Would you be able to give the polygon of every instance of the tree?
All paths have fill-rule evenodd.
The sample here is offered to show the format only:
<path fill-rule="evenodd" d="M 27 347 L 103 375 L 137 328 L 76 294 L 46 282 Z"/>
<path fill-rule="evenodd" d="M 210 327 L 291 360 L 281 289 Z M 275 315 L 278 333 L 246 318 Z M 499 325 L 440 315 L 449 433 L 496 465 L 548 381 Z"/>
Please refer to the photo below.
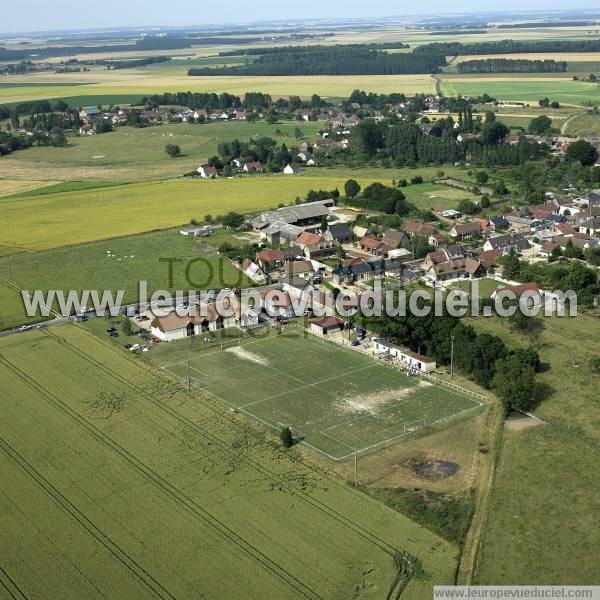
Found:
<path fill-rule="evenodd" d="M 126 318 L 122 321 L 121 325 L 121 329 L 122 333 L 124 336 L 128 336 L 132 335 L 133 331 L 132 325 L 130 319 Z"/>
<path fill-rule="evenodd" d="M 111 132 L 113 129 L 112 123 L 108 120 L 102 119 L 97 119 L 94 123 L 94 131 L 98 134 L 106 133 L 107 132 Z"/>
<path fill-rule="evenodd" d="M 356 180 L 352 179 L 348 179 L 344 185 L 345 195 L 349 198 L 353 198 L 357 196 L 361 191 L 361 187 Z"/>
<path fill-rule="evenodd" d="M 240 227 L 244 222 L 244 216 L 232 211 L 223 217 L 222 223 L 226 228 L 236 229 Z"/>
<path fill-rule="evenodd" d="M 487 194 L 483 194 L 481 198 L 479 203 L 481 208 L 486 209 L 484 208 L 489 208 L 491 204 L 489 197 Z"/>
<path fill-rule="evenodd" d="M 476 214 L 480 209 L 479 205 L 478 205 L 469 199 L 462 199 L 458 204 L 457 209 L 464 214 L 470 214 L 468 215 Z"/>
<path fill-rule="evenodd" d="M 492 384 L 496 392 L 502 401 L 506 411 L 513 409 L 527 412 L 531 409 L 535 401 L 536 391 L 535 371 L 530 365 L 522 362 L 518 355 L 512 354 L 498 360 L 495 366 L 496 372 L 492 381 Z"/>
<path fill-rule="evenodd" d="M 528 127 L 528 131 L 532 134 L 545 135 L 550 133 L 552 129 L 552 120 L 547 115 L 541 115 L 531 120 Z"/>
<path fill-rule="evenodd" d="M 419 175 L 415 176 L 413 176 L 410 181 L 411 185 L 415 185 L 422 184 L 423 182 L 423 177 Z"/>
<path fill-rule="evenodd" d="M 546 97 L 541 99 L 540 99 L 538 103 L 540 107 L 547 108 L 545 107 L 549 107 L 550 103 L 549 99 Z"/>
<path fill-rule="evenodd" d="M 489 146 L 497 144 L 505 138 L 510 132 L 509 128 L 504 123 L 497 121 L 489 123 L 485 123 L 481 130 L 480 137 L 482 144 Z"/>
<path fill-rule="evenodd" d="M 485 171 L 478 171 L 475 178 L 477 183 L 480 185 L 484 185 L 488 182 L 489 178 L 489 174 Z"/>
<path fill-rule="evenodd" d="M 293 444 L 293 437 L 290 428 L 286 426 L 286 427 L 282 428 L 280 434 L 280 439 L 282 443 L 285 448 L 290 448 Z"/>
<path fill-rule="evenodd" d="M 521 272 L 521 265 L 520 261 L 515 252 L 513 248 L 507 255 L 500 258 L 499 261 L 503 268 L 503 272 L 505 279 L 517 279 Z"/>
<path fill-rule="evenodd" d="M 598 153 L 595 147 L 590 142 L 583 140 L 579 140 L 570 144 L 565 154 L 566 159 L 575 162 L 579 162 L 583 166 L 591 166 L 598 160 Z"/>
<path fill-rule="evenodd" d="M 509 191 L 505 184 L 501 179 L 494 184 L 493 189 L 494 193 L 498 195 L 506 195 Z"/>
<path fill-rule="evenodd" d="M 166 153 L 169 157 L 173 158 L 181 156 L 181 150 L 179 146 L 175 144 L 168 144 L 165 147 L 165 151 Z"/>
<path fill-rule="evenodd" d="M 65 133 L 62 129 L 56 128 L 52 132 L 50 138 L 50 145 L 57 147 L 63 147 L 67 145 L 67 139 Z"/>

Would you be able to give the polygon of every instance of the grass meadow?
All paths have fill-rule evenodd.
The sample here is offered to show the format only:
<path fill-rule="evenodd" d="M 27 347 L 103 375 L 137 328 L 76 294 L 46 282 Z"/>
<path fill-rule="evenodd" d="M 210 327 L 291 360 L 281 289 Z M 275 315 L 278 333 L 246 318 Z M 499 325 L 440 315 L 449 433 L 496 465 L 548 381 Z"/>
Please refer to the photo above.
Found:
<path fill-rule="evenodd" d="M 125 290 L 124 302 L 135 302 L 138 297 L 138 283 L 141 279 L 147 282 L 149 294 L 157 290 L 179 290 L 246 287 L 250 287 L 253 283 L 227 260 L 220 257 L 209 243 L 179 234 L 177 230 L 166 230 L 73 246 L 62 247 L 47 251 L 20 254 L 0 259 L 0 278 L 23 290 L 65 290 L 99 290 Z M 18 297 L 18 304 L 13 301 L 2 305 L 0 319 L 4 317 L 11 325 L 26 321 L 23 307 Z M 172 281 L 169 280 L 169 263 L 164 261 L 176 259 L 172 266 Z"/>
<path fill-rule="evenodd" d="M 598 565 L 595 551 L 600 539 L 600 526 L 595 516 L 599 508 L 595 475 L 600 457 L 600 404 L 598 400 L 599 377 L 589 371 L 588 362 L 600 346 L 600 324 L 595 317 L 581 315 L 574 318 L 543 318 L 534 337 L 519 334 L 510 329 L 504 320 L 494 318 L 469 321 L 479 330 L 501 335 L 510 346 L 522 346 L 532 343 L 549 368 L 537 377 L 547 386 L 546 397 L 534 413 L 547 424 L 520 430 L 506 428 L 486 526 L 483 537 L 477 579 L 480 584 L 591 584 L 598 580 Z"/>
<path fill-rule="evenodd" d="M 380 598 L 396 590 L 400 555 L 419 556 L 425 576 L 409 578 L 402 597 L 412 600 L 431 598 L 433 584 L 451 584 L 456 563 L 457 548 L 431 532 L 307 463 L 295 449 L 286 450 L 208 397 L 176 388 L 156 371 L 72 324 L 50 331 L 29 333 L 0 340 L 3 416 L 0 425 L 0 440 L 5 488 L 0 504 L 6 523 L 2 536 L 11 549 L 2 565 L 25 596 L 64 597 L 70 592 L 88 598 L 104 596 L 197 598 L 201 596 L 225 598 L 350 598 L 359 590 Z"/>
<path fill-rule="evenodd" d="M 233 121 L 224 123 L 194 124 L 182 123 L 143 128 L 119 127 L 112 132 L 99 135 L 69 137 L 69 146 L 62 148 L 34 147 L 3 157 L 0 164 L 7 173 L 13 173 L 23 179 L 45 176 L 54 180 L 89 179 L 138 182 L 153 179 L 177 177 L 196 168 L 217 152 L 217 147 L 220 142 L 234 139 L 247 140 L 254 136 L 269 136 L 290 146 L 300 144 L 294 135 L 297 128 L 302 132 L 302 138 L 315 139 L 322 124 L 291 121 L 270 125 L 263 121 L 251 123 Z M 180 146 L 183 156 L 173 159 L 165 153 L 165 144 L 176 144 Z"/>
<path fill-rule="evenodd" d="M 568 123 L 567 130 L 567 134 L 575 136 L 589 134 L 600 135 L 600 115 L 587 112 L 576 117 Z"/>
<path fill-rule="evenodd" d="M 373 358 L 356 351 L 330 344 L 299 328 L 288 327 L 282 335 L 259 334 L 227 342 L 220 349 L 218 338 L 208 348 L 200 338 L 192 344 L 187 340 L 161 345 L 151 356 L 152 362 L 177 378 L 221 400 L 276 433 L 285 425 L 290 427 L 294 436 L 332 460 L 344 460 L 357 452 L 362 453 L 402 440 L 415 431 L 464 413 L 472 413 L 482 405 L 478 400 L 418 378 L 409 377 Z"/>

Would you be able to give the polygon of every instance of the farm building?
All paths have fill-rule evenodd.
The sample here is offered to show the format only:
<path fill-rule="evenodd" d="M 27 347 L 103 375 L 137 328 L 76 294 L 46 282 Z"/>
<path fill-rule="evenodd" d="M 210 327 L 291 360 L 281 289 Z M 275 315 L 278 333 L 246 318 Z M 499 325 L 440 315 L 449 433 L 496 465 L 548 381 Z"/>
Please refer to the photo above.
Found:
<path fill-rule="evenodd" d="M 331 332 L 335 332 L 339 331 L 343 329 L 343 321 L 333 316 L 327 316 L 320 319 L 315 320 L 311 321 L 310 327 L 312 332 L 322 336 L 326 335 Z"/>
<path fill-rule="evenodd" d="M 400 362 L 406 368 L 426 373 L 435 371 L 437 365 L 435 361 L 425 356 L 403 349 L 392 343 L 377 338 L 373 338 L 373 347 L 376 355 L 386 355 L 391 357 Z"/>
<path fill-rule="evenodd" d="M 261 231 L 275 223 L 285 223 L 302 227 L 313 225 L 321 222 L 323 216 L 329 216 L 331 207 L 335 204 L 333 199 L 325 200 L 301 204 L 264 212 L 255 217 L 251 222 L 252 228 L 256 231 Z"/>

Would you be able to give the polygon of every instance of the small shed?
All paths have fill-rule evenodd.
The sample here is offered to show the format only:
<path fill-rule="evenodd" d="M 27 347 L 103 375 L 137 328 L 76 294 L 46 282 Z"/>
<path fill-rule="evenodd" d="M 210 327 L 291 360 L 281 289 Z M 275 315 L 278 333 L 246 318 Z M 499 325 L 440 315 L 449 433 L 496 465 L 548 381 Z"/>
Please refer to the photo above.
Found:
<path fill-rule="evenodd" d="M 330 332 L 334 332 L 339 331 L 343 329 L 343 321 L 333 316 L 327 316 L 320 319 L 315 320 L 311 321 L 311 330 L 312 332 L 322 336 L 326 335 Z"/>

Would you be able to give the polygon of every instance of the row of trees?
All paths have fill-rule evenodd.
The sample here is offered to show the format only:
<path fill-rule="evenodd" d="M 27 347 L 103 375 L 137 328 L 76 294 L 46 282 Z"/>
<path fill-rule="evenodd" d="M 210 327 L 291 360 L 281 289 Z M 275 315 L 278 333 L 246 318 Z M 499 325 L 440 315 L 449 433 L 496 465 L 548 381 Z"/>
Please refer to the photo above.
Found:
<path fill-rule="evenodd" d="M 436 42 L 419 46 L 414 49 L 412 53 L 438 54 L 446 56 L 467 55 L 512 54 L 525 53 L 553 53 L 576 52 L 600 52 L 600 40 L 596 39 L 580 40 L 549 40 L 535 41 L 506 39 L 499 41 L 476 42 L 465 44 L 458 42 Z"/>
<path fill-rule="evenodd" d="M 457 71 L 460 73 L 532 73 L 565 72 L 567 68 L 567 61 L 543 60 L 535 60 L 494 58 L 493 59 L 470 60 L 457 64 Z"/>

